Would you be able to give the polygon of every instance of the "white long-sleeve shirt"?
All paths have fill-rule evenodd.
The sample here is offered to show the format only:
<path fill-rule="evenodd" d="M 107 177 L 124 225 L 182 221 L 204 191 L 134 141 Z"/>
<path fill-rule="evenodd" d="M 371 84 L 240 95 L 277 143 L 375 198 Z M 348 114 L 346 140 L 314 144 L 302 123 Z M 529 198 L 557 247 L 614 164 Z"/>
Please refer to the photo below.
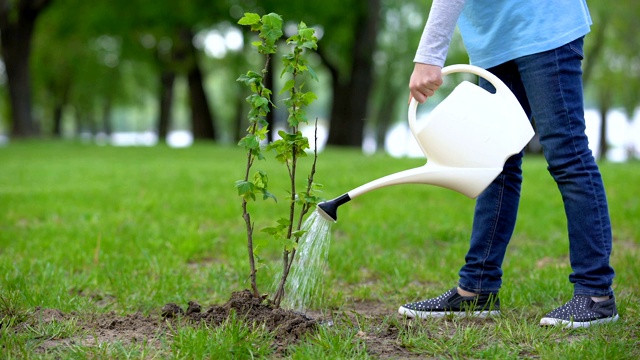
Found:
<path fill-rule="evenodd" d="M 434 0 L 414 61 L 443 67 L 456 24 L 458 24 L 472 64 L 485 68 L 489 68 L 519 57 L 554 49 L 587 34 L 590 30 L 591 20 L 586 0 Z"/>

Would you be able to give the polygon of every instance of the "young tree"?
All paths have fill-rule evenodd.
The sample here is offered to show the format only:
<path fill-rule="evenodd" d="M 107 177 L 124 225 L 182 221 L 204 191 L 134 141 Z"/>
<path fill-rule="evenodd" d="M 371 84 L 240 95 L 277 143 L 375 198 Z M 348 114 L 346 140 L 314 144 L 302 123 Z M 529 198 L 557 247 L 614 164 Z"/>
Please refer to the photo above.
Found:
<path fill-rule="evenodd" d="M 261 72 L 249 71 L 237 80 L 250 87 L 251 93 L 247 100 L 251 107 L 248 115 L 250 124 L 246 136 L 240 140 L 239 145 L 244 147 L 247 152 L 247 159 L 244 178 L 235 183 L 242 200 L 243 218 L 246 224 L 251 286 L 254 297 L 260 297 L 256 279 L 258 268 L 256 261 L 256 247 L 254 241 L 254 226 L 248 208 L 249 202 L 256 200 L 258 195 L 265 199 L 277 199 L 269 190 L 267 173 L 260 170 L 251 175 L 255 160 L 265 160 L 265 151 L 273 151 L 277 160 L 286 166 L 288 172 L 290 188 L 288 192 L 289 207 L 287 216 L 279 219 L 276 226 L 263 229 L 279 244 L 283 246 L 283 264 L 281 276 L 272 300 L 277 308 L 284 297 L 284 287 L 292 266 L 298 241 L 303 234 L 302 226 L 304 217 L 319 200 L 312 193 L 316 186 L 313 181 L 318 151 L 314 151 L 314 159 L 307 181 L 307 187 L 302 191 L 298 191 L 297 186 L 299 170 L 297 161 L 306 155 L 306 150 L 310 148 L 308 139 L 301 134 L 300 126 L 308 122 L 305 109 L 316 97 L 314 93 L 302 91 L 305 83 L 303 75 L 308 74 L 317 79 L 309 66 L 303 52 L 317 49 L 317 39 L 312 28 L 308 28 L 302 21 L 298 26 L 297 33 L 286 40 L 292 51 L 284 56 L 282 75 L 286 75 L 288 79 L 280 93 L 290 95 L 283 101 L 288 111 L 287 121 L 289 128 L 289 132 L 282 130 L 278 132 L 280 138 L 270 143 L 264 149 L 262 144 L 270 130 L 266 119 L 267 113 L 271 111 L 270 107 L 272 90 L 265 86 L 265 80 L 272 57 L 276 53 L 277 42 L 283 34 L 282 29 L 282 19 L 278 14 L 272 13 L 262 16 L 249 12 L 238 22 L 259 33 L 260 40 L 253 43 L 265 58 L 265 65 Z"/>

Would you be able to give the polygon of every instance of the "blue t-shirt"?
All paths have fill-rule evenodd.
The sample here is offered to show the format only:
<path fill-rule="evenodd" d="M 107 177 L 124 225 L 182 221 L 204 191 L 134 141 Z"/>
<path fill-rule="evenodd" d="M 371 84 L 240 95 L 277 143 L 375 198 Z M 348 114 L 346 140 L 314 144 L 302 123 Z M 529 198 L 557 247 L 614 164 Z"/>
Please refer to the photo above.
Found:
<path fill-rule="evenodd" d="M 460 17 L 458 23 L 471 63 L 483 68 L 489 68 L 519 57 L 554 49 L 587 34 L 590 30 L 591 20 L 586 0 L 536 0 L 526 1 L 504 0 L 467 0 Z"/>

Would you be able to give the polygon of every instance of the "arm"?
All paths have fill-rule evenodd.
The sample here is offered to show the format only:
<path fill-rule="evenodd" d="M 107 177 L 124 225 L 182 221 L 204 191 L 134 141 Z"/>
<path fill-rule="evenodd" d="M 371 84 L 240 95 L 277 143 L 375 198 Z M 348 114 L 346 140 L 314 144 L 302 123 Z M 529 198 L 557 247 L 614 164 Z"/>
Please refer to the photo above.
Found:
<path fill-rule="evenodd" d="M 431 10 L 414 59 L 415 65 L 414 70 L 409 83 L 411 94 L 418 102 L 422 103 L 438 89 L 442 83 L 441 69 L 444 64 L 453 32 L 466 0 L 434 0 L 432 4 Z"/>

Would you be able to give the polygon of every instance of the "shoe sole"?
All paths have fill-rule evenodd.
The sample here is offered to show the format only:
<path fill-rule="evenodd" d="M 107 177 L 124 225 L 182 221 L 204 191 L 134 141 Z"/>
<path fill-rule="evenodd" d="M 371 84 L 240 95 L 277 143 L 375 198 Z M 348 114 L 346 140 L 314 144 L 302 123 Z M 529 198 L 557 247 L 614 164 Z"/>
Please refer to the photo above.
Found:
<path fill-rule="evenodd" d="M 401 306 L 398 310 L 398 314 L 411 318 L 439 318 L 452 316 L 455 317 L 471 317 L 484 318 L 492 316 L 500 316 L 500 310 L 480 311 L 449 311 L 435 312 L 431 311 L 429 312 L 412 310 Z"/>
<path fill-rule="evenodd" d="M 619 319 L 619 315 L 614 315 L 616 316 L 584 322 L 570 321 L 552 318 L 543 318 L 539 321 L 541 326 L 561 326 L 567 328 L 586 328 L 592 325 L 614 322 Z"/>

